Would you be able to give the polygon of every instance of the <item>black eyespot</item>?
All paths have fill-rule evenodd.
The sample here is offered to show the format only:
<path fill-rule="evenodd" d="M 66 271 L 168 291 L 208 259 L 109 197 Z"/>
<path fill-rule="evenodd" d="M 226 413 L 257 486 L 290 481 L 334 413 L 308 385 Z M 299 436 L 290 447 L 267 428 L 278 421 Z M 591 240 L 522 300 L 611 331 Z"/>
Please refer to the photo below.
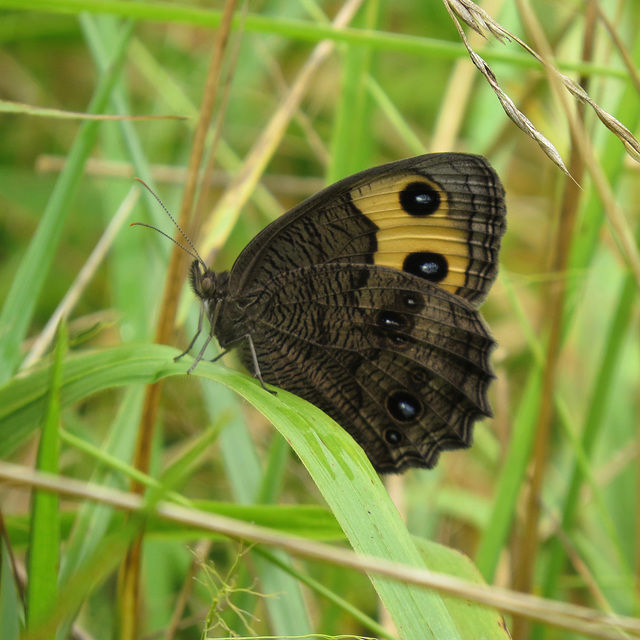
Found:
<path fill-rule="evenodd" d="M 429 252 L 416 252 L 408 255 L 404 260 L 403 267 L 404 271 L 420 277 L 431 282 L 438 283 L 445 279 L 448 273 L 448 263 L 446 258 L 441 254 Z"/>
<path fill-rule="evenodd" d="M 434 213 L 440 206 L 441 199 L 439 194 L 434 187 L 425 182 L 416 181 L 407 185 L 399 194 L 400 204 L 403 210 L 410 215 L 415 216 L 426 216 Z"/>
<path fill-rule="evenodd" d="M 395 391 L 388 396 L 387 401 L 387 409 L 392 417 L 399 422 L 410 422 L 418 419 L 422 411 L 422 404 L 415 396 L 405 391 Z"/>
<path fill-rule="evenodd" d="M 406 327 L 406 322 L 403 316 L 392 311 L 382 310 L 378 314 L 376 320 L 377 323 L 380 328 L 391 331 L 398 331 Z"/>
<path fill-rule="evenodd" d="M 413 341 L 407 334 L 411 329 L 413 323 L 401 314 L 387 310 L 380 310 L 376 316 L 375 322 L 380 329 L 379 334 L 382 348 L 391 348 L 394 350 L 401 350 L 411 345 Z"/>
<path fill-rule="evenodd" d="M 426 384 L 429 380 L 431 378 L 431 374 L 424 368 L 420 367 L 415 367 L 411 372 L 411 378 L 412 382 L 416 385 L 422 386 Z"/>
<path fill-rule="evenodd" d="M 388 444 L 395 445 L 399 444 L 403 438 L 402 434 L 398 430 L 392 429 L 388 429 L 384 431 L 384 437 Z"/>

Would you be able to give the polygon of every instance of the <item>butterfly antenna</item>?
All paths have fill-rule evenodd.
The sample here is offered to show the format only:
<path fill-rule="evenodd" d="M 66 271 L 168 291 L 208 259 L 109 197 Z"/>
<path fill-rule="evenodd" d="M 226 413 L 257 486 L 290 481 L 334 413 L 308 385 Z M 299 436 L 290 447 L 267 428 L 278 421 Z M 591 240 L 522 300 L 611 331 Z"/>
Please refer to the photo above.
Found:
<path fill-rule="evenodd" d="M 135 177 L 134 179 L 141 183 L 151 194 L 157 201 L 186 241 L 190 249 L 187 248 L 182 244 L 166 233 L 152 225 L 139 222 L 133 223 L 129 226 L 143 226 L 155 230 L 178 246 L 199 262 L 205 271 L 207 270 L 207 266 L 203 260 L 192 242 L 172 215 L 159 197 L 142 179 Z"/>

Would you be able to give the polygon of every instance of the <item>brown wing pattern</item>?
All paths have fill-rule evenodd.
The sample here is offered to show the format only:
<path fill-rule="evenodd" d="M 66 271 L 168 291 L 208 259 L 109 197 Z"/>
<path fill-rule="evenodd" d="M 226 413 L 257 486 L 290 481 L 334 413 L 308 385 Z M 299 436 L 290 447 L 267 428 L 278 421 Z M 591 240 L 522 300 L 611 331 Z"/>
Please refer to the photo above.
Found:
<path fill-rule="evenodd" d="M 255 297 L 247 310 L 245 329 L 252 335 L 263 379 L 305 398 L 329 414 L 361 444 L 374 465 L 380 472 L 398 472 L 412 466 L 432 468 L 441 450 L 468 447 L 471 442 L 471 427 L 477 418 L 491 414 L 486 392 L 493 375 L 488 358 L 494 343 L 478 313 L 464 300 L 424 280 L 386 267 L 336 265 L 308 267 L 279 275 Z M 253 366 L 247 344 L 240 349 L 241 360 L 251 370 Z"/>
<path fill-rule="evenodd" d="M 494 342 L 475 308 L 482 302 L 496 276 L 500 241 L 505 229 L 504 189 L 486 158 L 463 154 L 430 154 L 377 167 L 342 180 L 305 201 L 268 226 L 241 252 L 222 291 L 198 293 L 204 299 L 212 298 L 208 308 L 221 346 L 239 345 L 242 363 L 254 372 L 247 334 L 254 346 L 262 379 L 303 397 L 328 413 L 355 438 L 380 472 L 398 472 L 410 467 L 434 467 L 441 450 L 470 446 L 474 421 L 491 413 L 486 393 L 493 376 L 489 358 Z M 203 283 L 215 282 L 215 274 L 198 279 Z"/>
<path fill-rule="evenodd" d="M 242 252 L 232 270 L 230 290 L 238 293 L 269 281 L 277 274 L 301 267 L 332 263 L 373 264 L 395 268 L 413 274 L 465 298 L 478 307 L 496 276 L 498 251 L 505 226 L 504 190 L 497 175 L 484 157 L 466 154 L 445 153 L 421 156 L 383 165 L 351 176 L 315 194 L 268 226 Z"/>

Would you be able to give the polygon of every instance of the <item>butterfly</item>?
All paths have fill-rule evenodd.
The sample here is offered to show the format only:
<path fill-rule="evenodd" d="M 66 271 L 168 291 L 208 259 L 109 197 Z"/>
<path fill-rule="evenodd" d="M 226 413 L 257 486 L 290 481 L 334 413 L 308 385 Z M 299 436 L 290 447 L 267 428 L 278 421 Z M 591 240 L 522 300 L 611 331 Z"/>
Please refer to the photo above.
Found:
<path fill-rule="evenodd" d="M 496 276 L 500 243 L 506 227 L 505 193 L 499 178 L 485 158 L 470 154 L 440 153 L 409 158 L 362 171 L 325 188 L 272 222 L 245 247 L 229 272 L 213 272 L 198 258 L 191 264 L 190 284 L 202 304 L 199 328 L 186 353 L 191 349 L 201 331 L 203 315 L 210 321 L 210 335 L 192 367 L 200 360 L 209 341 L 215 336 L 223 350 L 237 349 L 242 364 L 262 382 L 287 390 L 313 403 L 338 422 L 362 447 L 378 473 L 402 472 L 411 467 L 433 468 L 442 450 L 470 447 L 474 422 L 492 413 L 486 393 L 494 376 L 490 361 L 494 341 L 478 310 Z"/>

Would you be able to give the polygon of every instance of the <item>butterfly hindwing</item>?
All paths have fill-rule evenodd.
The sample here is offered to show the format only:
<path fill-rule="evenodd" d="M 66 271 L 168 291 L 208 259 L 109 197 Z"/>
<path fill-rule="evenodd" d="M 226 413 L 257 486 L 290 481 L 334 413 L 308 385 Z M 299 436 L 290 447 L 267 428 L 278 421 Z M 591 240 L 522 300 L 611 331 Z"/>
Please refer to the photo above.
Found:
<path fill-rule="evenodd" d="M 441 450 L 470 446 L 472 424 L 479 416 L 491 414 L 485 392 L 493 376 L 488 359 L 493 343 L 477 311 L 460 298 L 414 276 L 385 267 L 346 265 L 318 265 L 280 274 L 254 298 L 248 311 L 246 328 L 261 340 L 253 339 L 263 379 L 303 397 L 324 410 L 353 435 L 380 471 L 400 471 L 409 466 L 433 467 Z M 252 366 L 252 354 L 243 346 L 240 357 L 248 368 Z"/>

